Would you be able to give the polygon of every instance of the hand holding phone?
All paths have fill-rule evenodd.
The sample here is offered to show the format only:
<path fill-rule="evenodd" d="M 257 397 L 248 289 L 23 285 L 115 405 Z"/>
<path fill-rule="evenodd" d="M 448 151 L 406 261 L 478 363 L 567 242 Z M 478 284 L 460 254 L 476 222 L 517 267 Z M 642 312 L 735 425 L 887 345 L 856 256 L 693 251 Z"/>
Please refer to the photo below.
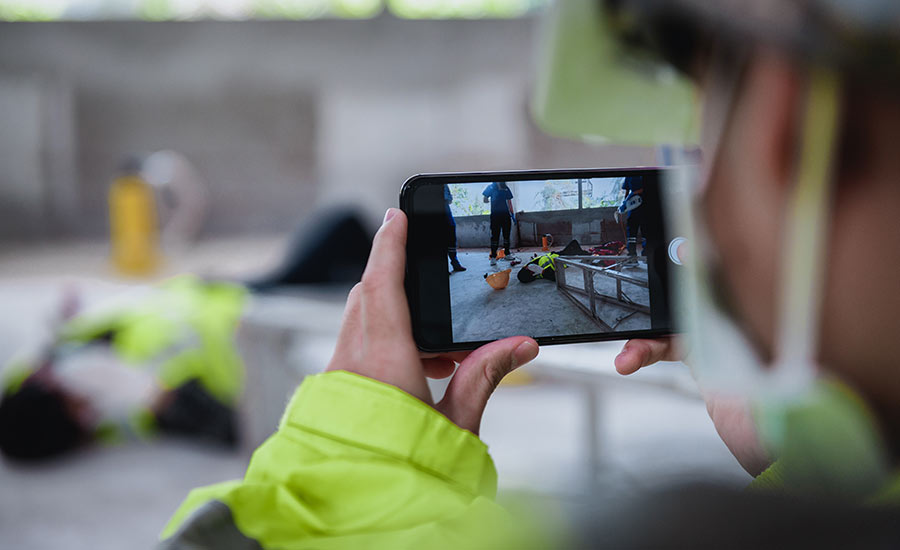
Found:
<path fill-rule="evenodd" d="M 408 305 L 404 291 L 405 251 L 407 236 L 407 219 L 403 212 L 391 208 L 375 238 L 368 263 L 361 282 L 352 289 L 348 298 L 340 335 L 328 371 L 343 370 L 359 374 L 395 386 L 438 410 L 460 427 L 477 434 L 486 402 L 500 380 L 510 371 L 532 360 L 538 353 L 537 343 L 532 339 L 522 336 L 497 341 L 473 351 L 444 354 L 420 354 L 413 339 Z M 453 374 L 443 399 L 435 405 L 425 378 L 445 378 Z"/>

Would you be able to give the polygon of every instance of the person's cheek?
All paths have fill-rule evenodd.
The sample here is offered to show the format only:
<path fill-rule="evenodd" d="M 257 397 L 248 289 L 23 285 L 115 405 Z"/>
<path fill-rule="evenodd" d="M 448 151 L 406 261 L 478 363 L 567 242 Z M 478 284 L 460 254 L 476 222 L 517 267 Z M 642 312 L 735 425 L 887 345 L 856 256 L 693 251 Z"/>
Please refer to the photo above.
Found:
<path fill-rule="evenodd" d="M 896 337 L 900 316 L 900 292 L 895 291 L 900 265 L 900 258 L 890 252 L 900 249 L 900 224 L 896 223 L 894 211 L 885 205 L 900 204 L 900 191 L 872 185 L 862 191 L 857 187 L 841 189 L 836 198 L 832 229 L 828 243 L 829 253 L 823 310 L 820 360 L 829 368 L 839 373 L 876 400 L 896 402 L 895 396 L 900 394 L 900 378 L 895 375 L 896 363 L 900 355 L 900 340 Z"/>
<path fill-rule="evenodd" d="M 775 305 L 777 272 L 782 252 L 780 206 L 773 194 L 752 177 L 746 175 L 755 174 L 744 157 L 725 154 L 719 169 L 711 180 L 703 207 L 703 211 L 715 251 L 713 255 L 717 260 L 718 274 L 725 289 L 718 289 L 727 299 L 730 307 L 738 317 L 738 322 L 749 332 L 748 336 L 755 342 L 763 356 L 769 357 L 772 351 L 776 327 Z"/>

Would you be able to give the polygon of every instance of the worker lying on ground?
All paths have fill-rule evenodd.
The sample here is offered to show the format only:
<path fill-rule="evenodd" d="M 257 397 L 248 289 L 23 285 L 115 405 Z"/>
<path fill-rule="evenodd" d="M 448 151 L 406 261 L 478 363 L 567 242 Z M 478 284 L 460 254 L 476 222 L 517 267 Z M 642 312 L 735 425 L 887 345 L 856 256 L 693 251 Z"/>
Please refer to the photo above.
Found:
<path fill-rule="evenodd" d="M 538 279 L 556 281 L 556 264 L 555 260 L 561 255 L 557 253 L 549 253 L 536 256 L 518 271 L 517 276 L 518 280 L 523 283 L 530 283 Z"/>
<path fill-rule="evenodd" d="M 53 340 L 32 357 L 19 359 L 9 367 L 0 398 L 0 452 L 14 459 L 47 459 L 96 440 L 107 441 L 146 437 L 158 431 L 197 438 L 231 446 L 237 442 L 234 408 L 243 384 L 243 369 L 232 341 L 244 299 L 244 289 L 228 284 L 203 282 L 186 276 L 168 281 L 132 303 L 99 312 L 77 315 L 63 322 Z"/>
<path fill-rule="evenodd" d="M 529 283 L 539 279 L 555 281 L 557 264 L 556 259 L 561 256 L 590 256 L 591 252 L 586 251 L 582 248 L 577 240 L 573 239 L 563 248 L 558 251 L 540 255 L 535 254 L 531 260 L 517 273 L 518 280 L 523 283 Z"/>
<path fill-rule="evenodd" d="M 237 437 L 233 411 L 243 384 L 243 370 L 234 346 L 235 329 L 243 307 L 246 291 L 242 286 L 178 277 L 159 286 L 145 296 L 101 312 L 67 312 L 55 336 L 40 351 L 16 360 L 6 369 L 0 389 L 0 453 L 22 459 L 52 456 L 98 439 L 108 441 L 131 437 L 144 437 L 158 431 L 181 434 L 234 445 Z M 294 234 L 281 265 L 263 277 L 246 284 L 251 290 L 264 291 L 305 284 L 341 284 L 359 279 L 371 246 L 371 235 L 357 212 L 344 209 L 328 209 L 309 216 Z"/>
<path fill-rule="evenodd" d="M 900 138 L 900 5 L 894 0 L 872 0 L 858 5 L 830 0 L 733 1 L 670 0 L 570 1 L 555 4 L 560 25 L 547 58 L 560 61 L 559 75 L 577 76 L 576 82 L 550 82 L 542 87 L 543 109 L 595 139 L 665 141 L 678 135 L 672 121 L 690 121 L 695 93 L 704 99 L 703 164 L 694 178 L 680 171 L 672 179 L 671 221 L 690 244 L 679 297 L 692 363 L 719 434 L 742 466 L 757 476 L 752 491 L 735 493 L 697 488 L 629 495 L 605 503 L 603 491 L 592 494 L 599 506 L 575 508 L 564 530 L 550 531 L 551 513 L 517 521 L 494 502 L 497 476 L 486 448 L 476 435 L 487 400 L 504 374 L 536 357 L 536 342 L 523 336 L 490 343 L 471 353 L 420 356 L 414 344 L 403 286 L 407 222 L 401 211 L 388 211 L 361 283 L 351 292 L 340 338 L 327 373 L 309 377 L 296 392 L 277 431 L 253 456 L 244 479 L 193 491 L 164 530 L 162 548 L 636 548 L 893 548 L 899 539 L 900 478 L 899 292 L 900 251 L 900 159 L 895 150 Z M 616 363 L 623 374 L 672 355 L 669 341 L 628 343 Z M 425 377 L 454 374 L 444 399 L 434 404 Z M 594 83 L 584 70 L 596 69 L 596 85 L 583 86 L 591 105 L 577 102 L 578 84 Z M 698 89 L 689 88 L 679 74 L 691 77 Z M 646 65 L 653 56 L 669 65 Z"/>

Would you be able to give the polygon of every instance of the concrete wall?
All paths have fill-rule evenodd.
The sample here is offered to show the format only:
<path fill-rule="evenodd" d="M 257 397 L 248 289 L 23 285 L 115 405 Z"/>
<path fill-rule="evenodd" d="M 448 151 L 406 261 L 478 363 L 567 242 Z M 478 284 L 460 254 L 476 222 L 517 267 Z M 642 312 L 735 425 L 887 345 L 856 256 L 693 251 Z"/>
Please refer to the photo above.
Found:
<path fill-rule="evenodd" d="M 531 123 L 527 109 L 536 31 L 534 20 L 484 21 L 405 21 L 386 16 L 366 21 L 146 23 L 128 22 L 0 24 L 0 210 L 0 239 L 99 237 L 107 233 L 105 191 L 118 163 L 127 155 L 167 148 L 178 150 L 194 162 L 211 187 L 212 210 L 206 234 L 288 230 L 312 209 L 339 203 L 354 203 L 376 224 L 385 208 L 396 204 L 399 187 L 408 176 L 417 172 L 653 164 L 653 151 L 638 148 L 594 147 L 544 136 Z"/>
<path fill-rule="evenodd" d="M 625 241 L 624 232 L 614 219 L 615 207 L 575 210 L 564 210 L 544 212 L 525 212 L 517 214 L 518 227 L 513 227 L 511 234 L 512 247 L 524 247 L 541 246 L 541 236 L 548 234 L 552 235 L 554 248 L 563 247 L 573 239 L 577 239 L 582 246 L 591 246 L 614 240 Z M 490 245 L 490 216 L 486 215 L 455 217 L 457 228 L 457 243 L 459 248 L 484 248 Z"/>
<path fill-rule="evenodd" d="M 458 248 L 488 248 L 490 245 L 490 215 L 480 215 L 476 216 L 455 217 L 456 224 L 457 244 Z M 511 247 L 519 247 L 519 238 L 517 229 L 513 226 L 511 229 Z"/>

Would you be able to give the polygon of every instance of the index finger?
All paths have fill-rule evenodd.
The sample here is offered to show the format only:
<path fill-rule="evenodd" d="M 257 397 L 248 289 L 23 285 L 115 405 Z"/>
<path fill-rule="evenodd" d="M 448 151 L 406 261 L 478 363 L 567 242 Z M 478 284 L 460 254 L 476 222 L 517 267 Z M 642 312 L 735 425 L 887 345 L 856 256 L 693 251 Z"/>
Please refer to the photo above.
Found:
<path fill-rule="evenodd" d="M 392 208 L 387 211 L 383 225 L 375 236 L 367 265 L 361 281 L 363 289 L 363 318 L 368 342 L 376 347 L 382 345 L 388 348 L 396 346 L 398 334 L 409 341 L 411 332 L 411 322 L 404 284 L 406 261 L 407 217 L 400 209 Z"/>
<path fill-rule="evenodd" d="M 372 247 L 362 279 L 363 284 L 383 285 L 402 290 L 405 271 L 406 253 L 405 249 L 407 234 L 407 219 L 405 214 L 397 208 L 389 208 L 385 215 L 384 221 L 375 236 Z"/>

